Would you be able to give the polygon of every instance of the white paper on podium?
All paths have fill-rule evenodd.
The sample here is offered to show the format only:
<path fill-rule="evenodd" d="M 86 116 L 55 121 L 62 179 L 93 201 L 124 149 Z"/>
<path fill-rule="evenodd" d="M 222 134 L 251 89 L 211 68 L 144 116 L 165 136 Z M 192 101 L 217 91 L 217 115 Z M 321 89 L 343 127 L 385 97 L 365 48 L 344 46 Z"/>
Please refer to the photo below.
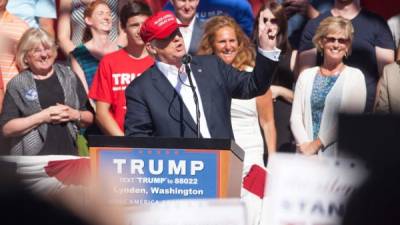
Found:
<path fill-rule="evenodd" d="M 340 224 L 344 214 L 347 201 L 350 196 L 365 180 L 367 176 L 367 171 L 363 163 L 354 159 L 324 158 L 312 157 L 308 157 L 297 154 L 280 154 L 278 153 L 271 158 L 268 170 L 269 170 L 263 204 L 264 209 L 262 214 L 261 225 L 333 225 Z"/>
<path fill-rule="evenodd" d="M 127 208 L 127 224 L 130 225 L 246 225 L 246 215 L 244 203 L 239 200 L 241 199 L 212 199 L 208 200 L 187 200 L 165 201 L 155 204 Z"/>

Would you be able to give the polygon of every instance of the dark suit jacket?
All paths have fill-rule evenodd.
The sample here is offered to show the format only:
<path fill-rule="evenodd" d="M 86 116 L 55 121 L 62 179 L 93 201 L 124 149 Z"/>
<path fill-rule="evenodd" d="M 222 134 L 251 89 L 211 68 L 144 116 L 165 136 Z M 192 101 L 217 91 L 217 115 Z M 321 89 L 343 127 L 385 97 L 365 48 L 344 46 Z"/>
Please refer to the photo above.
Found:
<path fill-rule="evenodd" d="M 226 64 L 216 56 L 194 56 L 190 65 L 194 79 L 196 80 L 201 98 L 205 115 L 200 115 L 206 117 L 208 128 L 212 138 L 228 138 L 233 139 L 233 135 L 230 116 L 231 98 L 249 99 L 265 93 L 269 87 L 270 82 L 277 63 L 266 58 L 258 53 L 256 59 L 256 65 L 252 73 L 238 71 L 231 66 Z M 140 137 L 147 136 L 180 137 L 196 138 L 196 125 L 182 99 L 159 69 L 154 65 L 133 81 L 127 88 L 126 93 L 127 110 L 125 122 L 125 134 L 128 136 L 135 136 Z"/>
<path fill-rule="evenodd" d="M 188 51 L 188 53 L 192 55 L 196 55 L 200 42 L 201 41 L 204 30 L 203 29 L 204 22 L 200 21 L 201 20 L 196 17 L 195 16 L 195 21 L 193 27 L 193 31 L 191 39 L 190 44 Z"/>

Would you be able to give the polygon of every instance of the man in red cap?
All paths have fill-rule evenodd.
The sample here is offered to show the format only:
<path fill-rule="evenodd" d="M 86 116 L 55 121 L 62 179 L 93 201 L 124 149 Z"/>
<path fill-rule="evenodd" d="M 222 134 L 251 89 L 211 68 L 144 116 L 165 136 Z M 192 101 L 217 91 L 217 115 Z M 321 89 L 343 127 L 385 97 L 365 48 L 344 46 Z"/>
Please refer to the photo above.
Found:
<path fill-rule="evenodd" d="M 155 57 L 156 63 L 130 84 L 126 90 L 127 111 L 125 121 L 125 135 L 130 136 L 194 137 L 200 136 L 204 138 L 233 138 L 230 114 L 231 98 L 249 99 L 265 93 L 269 86 L 272 75 L 276 65 L 281 50 L 275 48 L 277 30 L 268 23 L 263 23 L 265 15 L 260 16 L 259 46 L 253 73 L 241 72 L 226 64 L 215 56 L 201 56 L 187 57 L 182 36 L 178 28 L 183 25 L 178 24 L 174 15 L 168 11 L 163 11 L 154 15 L 145 21 L 141 28 L 140 34 L 149 53 Z M 197 95 L 198 103 L 194 97 L 193 89 Z M 190 74 L 193 78 L 190 83 Z M 186 61 L 187 66 L 181 61 Z"/>

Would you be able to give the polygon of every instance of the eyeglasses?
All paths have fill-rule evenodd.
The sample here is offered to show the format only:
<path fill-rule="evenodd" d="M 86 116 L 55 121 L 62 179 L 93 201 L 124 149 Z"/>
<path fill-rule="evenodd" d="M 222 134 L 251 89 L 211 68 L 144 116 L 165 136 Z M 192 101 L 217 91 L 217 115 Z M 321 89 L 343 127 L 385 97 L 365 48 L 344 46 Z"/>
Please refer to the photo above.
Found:
<path fill-rule="evenodd" d="M 53 48 L 34 48 L 30 50 L 30 53 L 34 56 L 39 56 L 43 52 L 47 54 L 51 53 L 53 50 Z"/>
<path fill-rule="evenodd" d="M 278 23 L 278 19 L 276 18 L 270 18 L 264 17 L 263 20 L 264 23 L 267 23 L 268 21 L 272 24 L 277 24 Z"/>
<path fill-rule="evenodd" d="M 340 44 L 346 44 L 350 41 L 349 40 L 348 38 L 342 38 L 328 37 L 324 37 L 325 41 L 329 43 L 335 43 L 336 41 Z"/>

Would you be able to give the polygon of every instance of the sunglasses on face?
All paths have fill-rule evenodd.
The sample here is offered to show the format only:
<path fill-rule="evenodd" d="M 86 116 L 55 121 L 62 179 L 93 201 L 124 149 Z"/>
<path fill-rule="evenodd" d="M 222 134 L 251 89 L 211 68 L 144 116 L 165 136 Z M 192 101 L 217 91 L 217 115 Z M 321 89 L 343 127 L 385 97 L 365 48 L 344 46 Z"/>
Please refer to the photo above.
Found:
<path fill-rule="evenodd" d="M 346 44 L 350 41 L 349 40 L 348 38 L 342 38 L 328 37 L 324 37 L 325 41 L 329 43 L 335 43 L 336 41 L 340 44 Z"/>
<path fill-rule="evenodd" d="M 263 20 L 264 23 L 267 23 L 268 21 L 272 24 L 277 24 L 278 22 L 277 18 L 270 18 L 264 17 Z"/>

